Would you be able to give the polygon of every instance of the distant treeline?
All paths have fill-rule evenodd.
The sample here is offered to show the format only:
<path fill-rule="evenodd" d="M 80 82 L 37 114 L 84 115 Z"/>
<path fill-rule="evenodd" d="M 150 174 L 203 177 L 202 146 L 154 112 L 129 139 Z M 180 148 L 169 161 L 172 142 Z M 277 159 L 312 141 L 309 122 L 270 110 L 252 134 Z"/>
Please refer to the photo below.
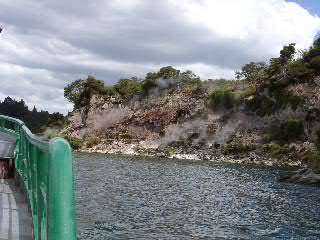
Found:
<path fill-rule="evenodd" d="M 0 114 L 8 116 L 22 120 L 30 130 L 34 133 L 39 133 L 44 131 L 48 127 L 54 127 L 63 125 L 64 120 L 64 116 L 59 113 L 53 113 L 51 114 L 47 111 L 39 111 L 34 107 L 32 111 L 30 111 L 23 100 L 18 101 L 10 97 L 6 97 L 2 103 L 0 100 Z"/>

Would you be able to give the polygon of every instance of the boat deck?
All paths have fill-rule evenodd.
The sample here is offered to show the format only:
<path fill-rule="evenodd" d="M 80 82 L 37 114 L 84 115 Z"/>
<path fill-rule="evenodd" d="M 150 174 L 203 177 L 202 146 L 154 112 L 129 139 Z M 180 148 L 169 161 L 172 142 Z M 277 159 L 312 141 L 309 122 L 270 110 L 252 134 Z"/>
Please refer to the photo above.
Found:
<path fill-rule="evenodd" d="M 32 240 L 32 222 L 31 215 L 28 211 L 28 207 L 26 202 L 22 194 L 18 190 L 15 186 L 13 179 L 0 179 L 0 240 Z"/>

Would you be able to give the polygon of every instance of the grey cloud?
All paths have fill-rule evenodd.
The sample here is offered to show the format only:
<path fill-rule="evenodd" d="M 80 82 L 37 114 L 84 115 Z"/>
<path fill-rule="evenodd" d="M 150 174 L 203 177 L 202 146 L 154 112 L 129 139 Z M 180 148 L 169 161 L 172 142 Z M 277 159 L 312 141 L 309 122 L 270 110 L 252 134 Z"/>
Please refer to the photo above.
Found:
<path fill-rule="evenodd" d="M 66 102 L 63 98 L 63 87 L 71 81 L 90 75 L 94 75 L 98 78 L 106 80 L 107 84 L 112 84 L 121 77 L 137 76 L 142 77 L 146 72 L 155 71 L 157 67 L 165 65 L 183 66 L 202 65 L 207 69 L 211 67 L 212 71 L 219 69 L 229 73 L 231 68 L 235 70 L 245 63 L 251 61 L 268 59 L 275 52 L 266 47 L 266 39 L 262 40 L 256 37 L 244 40 L 228 38 L 210 31 L 207 26 L 189 22 L 168 1 L 132 0 L 124 1 L 116 0 L 96 1 L 74 0 L 61 1 L 51 0 L 0 0 L 0 24 L 5 28 L 0 37 L 0 71 L 7 63 L 15 69 L 20 69 L 16 73 L 8 71 L 2 72 L 0 76 L 7 81 L 0 90 L 0 96 L 11 95 L 25 97 L 41 106 L 51 109 L 61 109 L 66 112 L 65 106 Z M 213 76 L 220 75 L 216 72 L 211 72 Z M 134 3 L 129 8 L 125 5 L 130 3 Z"/>
<path fill-rule="evenodd" d="M 55 37 L 63 40 L 80 49 L 84 49 L 98 56 L 122 62 L 148 63 L 152 62 L 159 64 L 165 63 L 178 64 L 189 64 L 193 62 L 201 62 L 205 64 L 229 67 L 239 67 L 248 57 L 246 43 L 237 42 L 216 36 L 209 32 L 205 27 L 188 25 L 182 19 L 177 17 L 177 13 L 169 8 L 166 1 L 145 1 L 132 11 L 122 11 L 112 8 L 110 4 L 93 5 L 87 2 L 83 5 L 76 1 L 67 1 L 67 4 L 58 4 L 51 1 L 45 1 L 41 5 L 35 2 L 26 4 L 19 7 L 19 12 L 15 14 L 11 6 L 8 10 L 10 16 L 9 23 L 17 23 L 23 26 L 19 29 L 25 35 L 25 29 L 29 29 L 31 33 L 42 34 L 48 38 Z M 69 64 L 71 72 L 77 71 L 72 64 Z"/>

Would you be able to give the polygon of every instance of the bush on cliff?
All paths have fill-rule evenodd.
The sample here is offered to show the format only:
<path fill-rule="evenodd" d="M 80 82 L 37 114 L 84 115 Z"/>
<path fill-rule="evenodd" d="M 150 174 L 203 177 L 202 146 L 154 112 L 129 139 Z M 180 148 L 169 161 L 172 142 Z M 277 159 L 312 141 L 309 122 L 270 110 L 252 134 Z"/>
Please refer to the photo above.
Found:
<path fill-rule="evenodd" d="M 315 73 L 319 75 L 320 73 L 320 56 L 317 56 L 313 58 L 310 61 L 310 67 Z"/>
<path fill-rule="evenodd" d="M 247 109 L 255 113 L 260 116 L 264 116 L 273 114 L 279 111 L 288 107 L 291 107 L 294 111 L 298 109 L 298 107 L 302 105 L 304 102 L 304 97 L 282 89 L 271 89 L 272 93 L 269 94 L 272 96 L 264 95 L 253 95 L 253 97 L 245 100 L 246 106 Z"/>
<path fill-rule="evenodd" d="M 303 135 L 304 131 L 304 127 L 303 120 L 301 119 L 289 119 L 286 123 L 282 124 L 281 129 L 282 127 L 283 139 L 286 140 L 291 140 L 298 139 Z"/>
<path fill-rule="evenodd" d="M 312 73 L 313 73 L 312 69 L 308 68 L 308 66 L 305 62 L 300 59 L 289 64 L 288 63 L 287 74 L 286 80 L 287 78 L 287 84 L 295 84 L 307 82 L 312 78 Z"/>
<path fill-rule="evenodd" d="M 117 92 L 114 87 L 109 86 L 105 86 L 100 92 L 97 93 L 100 94 L 100 95 L 108 97 L 113 96 L 117 94 Z"/>
<path fill-rule="evenodd" d="M 162 95 L 173 92 L 178 89 L 182 89 L 192 87 L 201 87 L 202 83 L 199 77 L 195 75 L 192 71 L 188 70 L 184 72 L 181 72 L 171 66 L 161 68 L 158 72 L 151 72 L 146 74 L 145 78 L 142 82 L 142 96 L 145 97 L 151 95 Z"/>
<path fill-rule="evenodd" d="M 73 149 L 75 150 L 80 149 L 83 143 L 83 140 L 79 138 L 71 137 L 66 139 L 69 141 L 69 142 L 72 148 Z"/>
<path fill-rule="evenodd" d="M 77 80 L 67 85 L 68 86 L 64 88 L 64 97 L 68 99 L 70 102 L 74 104 L 75 109 L 78 109 L 82 107 L 87 107 L 89 104 L 92 96 L 96 94 L 107 95 L 112 95 L 114 94 L 114 90 L 110 87 L 105 87 L 104 83 L 102 80 L 98 80 L 91 76 L 88 76 L 88 78 L 84 80 L 82 79 Z"/>
<path fill-rule="evenodd" d="M 226 145 L 223 150 L 223 153 L 227 155 L 238 154 L 247 153 L 252 151 L 255 150 L 255 146 L 251 145 L 244 144 L 240 142 L 235 142 Z"/>
<path fill-rule="evenodd" d="M 146 97 L 150 95 L 162 95 L 166 89 L 172 89 L 176 87 L 176 83 L 174 79 L 180 74 L 180 71 L 176 69 L 171 66 L 166 66 L 168 67 L 163 67 L 157 72 L 150 72 L 146 74 L 145 78 L 142 82 L 142 97 Z"/>
<path fill-rule="evenodd" d="M 320 43 L 316 44 L 308 50 L 304 51 L 300 51 L 300 57 L 294 58 L 296 51 L 294 43 L 283 47 L 278 58 L 271 58 L 269 64 L 260 66 L 255 63 L 246 64 L 242 69 L 240 76 L 238 71 L 235 77 L 244 77 L 244 80 L 248 82 L 255 82 L 256 90 L 251 96 L 252 97 L 246 99 L 246 106 L 248 110 L 255 112 L 260 116 L 270 115 L 288 107 L 290 107 L 295 110 L 304 103 L 304 97 L 297 94 L 288 88 L 291 85 L 309 82 L 315 75 L 320 73 L 317 69 L 320 69 Z"/>
<path fill-rule="evenodd" d="M 135 96 L 141 93 L 142 91 L 142 83 L 137 80 L 139 79 L 133 78 L 129 79 L 120 79 L 118 83 L 115 86 L 114 84 L 114 89 L 125 99 L 130 99 Z"/>
<path fill-rule="evenodd" d="M 226 90 L 221 89 L 214 91 L 209 95 L 209 106 L 213 109 L 230 109 L 234 107 L 238 104 L 238 100 L 234 92 L 230 90 Z"/>
<path fill-rule="evenodd" d="M 269 141 L 274 141 L 272 140 L 278 141 L 283 144 L 289 142 L 293 140 L 300 140 L 304 133 L 304 126 L 303 122 L 305 122 L 301 119 L 287 119 L 289 120 L 279 125 L 276 125 L 272 126 L 268 133 L 264 134 L 264 140 Z"/>
<path fill-rule="evenodd" d="M 260 82 L 260 80 L 264 78 L 264 73 L 267 67 L 267 64 L 263 62 L 251 62 L 249 63 L 244 65 L 241 69 L 241 70 L 236 72 L 235 75 L 236 79 L 240 80 L 241 79 L 245 79 L 250 85 L 254 85 Z"/>
<path fill-rule="evenodd" d="M 303 96 L 302 96 L 295 94 L 292 92 L 281 89 L 277 90 L 274 90 L 272 93 L 273 98 L 274 97 L 276 101 L 275 103 L 275 107 L 274 111 L 276 111 L 280 109 L 284 109 L 288 107 L 289 106 L 294 110 L 296 110 L 304 101 L 304 100 Z"/>
<path fill-rule="evenodd" d="M 256 95 L 251 98 L 245 100 L 246 108 L 251 111 L 256 113 L 257 115 L 262 116 L 269 115 L 273 113 L 274 112 L 274 108 L 275 102 L 271 99 L 266 96 L 262 95 L 263 96 Z"/>
<path fill-rule="evenodd" d="M 86 143 L 85 144 L 87 148 L 91 148 L 96 145 L 100 143 L 100 138 L 96 137 L 93 137 L 86 139 Z"/>
<path fill-rule="evenodd" d="M 291 150 L 288 145 L 288 144 L 281 145 L 277 144 L 273 144 L 269 146 L 268 147 L 267 149 L 271 156 L 275 158 L 280 158 L 285 155 L 288 155 L 291 151 Z"/>

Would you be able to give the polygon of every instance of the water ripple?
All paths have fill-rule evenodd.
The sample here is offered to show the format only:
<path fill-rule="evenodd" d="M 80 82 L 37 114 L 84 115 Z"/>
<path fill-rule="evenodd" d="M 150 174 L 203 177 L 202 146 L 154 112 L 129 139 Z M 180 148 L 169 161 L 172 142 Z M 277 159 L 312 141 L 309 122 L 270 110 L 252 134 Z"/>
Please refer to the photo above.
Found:
<path fill-rule="evenodd" d="M 115 157 L 97 154 L 78 154 L 75 161 L 76 179 L 78 239 L 91 239 L 95 240 L 110 239 L 256 239 L 320 239 L 320 188 L 292 184 L 278 183 L 277 179 L 283 170 L 225 164 L 217 164 L 209 162 L 147 159 L 137 158 Z"/>

